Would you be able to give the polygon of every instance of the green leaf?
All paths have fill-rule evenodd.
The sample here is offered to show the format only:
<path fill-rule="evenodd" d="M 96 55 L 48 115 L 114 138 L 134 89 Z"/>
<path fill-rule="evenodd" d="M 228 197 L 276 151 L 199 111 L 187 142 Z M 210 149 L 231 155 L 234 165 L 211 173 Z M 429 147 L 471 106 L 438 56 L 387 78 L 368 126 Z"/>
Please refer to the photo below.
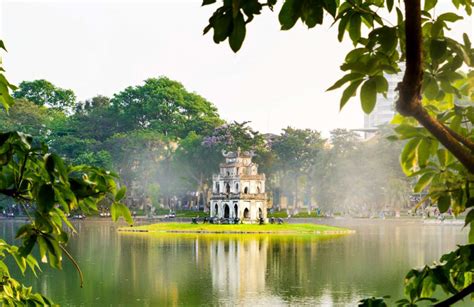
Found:
<path fill-rule="evenodd" d="M 231 34 L 229 38 L 229 42 L 231 49 L 235 52 L 237 52 L 241 47 L 245 38 L 246 32 L 246 27 L 243 15 L 240 11 L 233 22 L 233 29 Z"/>
<path fill-rule="evenodd" d="M 338 4 L 339 3 L 335 0 L 324 0 L 324 6 L 326 10 L 331 16 L 335 17 L 336 15 Z"/>
<path fill-rule="evenodd" d="M 372 78 L 375 80 L 377 93 L 386 93 L 388 90 L 389 85 L 388 82 L 384 76 L 379 75 Z"/>
<path fill-rule="evenodd" d="M 350 73 L 344 76 L 333 84 L 333 85 L 326 90 L 326 91 L 330 91 L 336 89 L 340 87 L 347 82 L 358 79 L 362 79 L 364 75 L 360 73 Z"/>
<path fill-rule="evenodd" d="M 23 244 L 19 249 L 19 254 L 23 257 L 24 257 L 28 256 L 31 252 L 36 243 L 37 239 L 37 237 L 36 235 L 32 235 L 26 239 L 23 243 Z"/>
<path fill-rule="evenodd" d="M 426 11 L 428 11 L 435 7 L 437 3 L 437 0 L 425 0 L 424 9 Z"/>
<path fill-rule="evenodd" d="M 55 202 L 55 196 L 53 188 L 51 184 L 43 184 L 39 189 L 37 197 L 37 203 L 39 208 L 42 212 L 46 212 L 50 211 L 53 207 Z"/>
<path fill-rule="evenodd" d="M 351 97 L 355 96 L 356 91 L 359 86 L 363 81 L 363 79 L 359 79 L 361 80 L 356 80 L 351 82 L 351 83 L 343 92 L 340 102 L 340 111 L 344 107 L 347 102 Z"/>
<path fill-rule="evenodd" d="M 441 20 L 449 22 L 455 22 L 459 20 L 463 19 L 463 17 L 451 12 L 447 12 L 449 13 L 446 13 L 439 15 L 438 20 Z"/>
<path fill-rule="evenodd" d="M 465 218 L 465 222 L 464 227 L 465 227 L 474 220 L 474 209 L 470 209 L 468 213 Z"/>
<path fill-rule="evenodd" d="M 401 154 L 400 159 L 401 166 L 404 173 L 408 176 L 412 174 L 412 170 L 415 165 L 416 161 L 416 158 L 417 148 L 421 140 L 420 138 L 414 138 L 410 140 L 409 140 L 405 146 Z"/>
<path fill-rule="evenodd" d="M 424 189 L 430 184 L 434 176 L 434 174 L 432 173 L 426 173 L 422 176 L 421 176 L 414 188 L 414 192 L 416 193 L 420 193 Z"/>
<path fill-rule="evenodd" d="M 355 13 L 351 15 L 350 21 L 348 26 L 349 28 L 349 35 L 354 45 L 356 45 L 361 36 L 361 17 L 359 14 Z"/>
<path fill-rule="evenodd" d="M 215 0 L 203 0 L 202 5 L 203 6 L 215 3 L 217 1 Z"/>
<path fill-rule="evenodd" d="M 451 196 L 448 194 L 442 194 L 438 199 L 437 204 L 439 209 L 441 213 L 443 213 L 447 212 L 451 204 Z"/>
<path fill-rule="evenodd" d="M 448 151 L 446 149 L 442 148 L 438 150 L 437 153 L 438 160 L 441 166 L 444 167 L 446 166 L 448 159 Z"/>
<path fill-rule="evenodd" d="M 418 163 L 420 167 L 424 167 L 426 164 L 430 156 L 431 150 L 431 143 L 430 139 L 426 138 L 422 138 L 417 149 L 418 161 Z"/>
<path fill-rule="evenodd" d="M 437 38 L 441 35 L 443 28 L 445 24 L 442 20 L 438 20 L 434 22 L 431 29 L 431 34 L 432 38 Z"/>
<path fill-rule="evenodd" d="M 127 188 L 125 187 L 127 186 L 124 186 L 122 187 L 118 190 L 116 195 L 115 196 L 115 201 L 117 202 L 123 199 L 126 193 Z"/>
<path fill-rule="evenodd" d="M 340 20 L 338 27 L 338 40 L 341 42 L 343 38 L 349 22 L 350 20 L 350 16 L 344 15 Z"/>
<path fill-rule="evenodd" d="M 214 32 L 213 39 L 215 43 L 218 43 L 224 41 L 230 34 L 232 23 L 233 18 L 231 13 L 226 13 L 228 14 L 221 14 L 216 16 L 214 24 L 213 23 L 214 28 Z"/>
<path fill-rule="evenodd" d="M 279 21 L 281 25 L 281 30 L 288 30 L 292 28 L 293 27 L 300 16 L 301 12 L 301 6 L 303 3 L 303 1 L 295 0 L 286 0 L 282 7 L 282 8 L 279 14 Z"/>
<path fill-rule="evenodd" d="M 393 8 L 394 2 L 394 0 L 387 0 L 387 8 L 389 12 L 391 12 Z"/>
<path fill-rule="evenodd" d="M 129 225 L 133 225 L 133 220 L 129 211 L 128 207 L 121 203 L 115 202 L 111 205 L 111 214 L 113 221 L 117 221 L 119 217 L 121 217 L 122 216 Z"/>
<path fill-rule="evenodd" d="M 396 49 L 398 42 L 397 32 L 397 28 L 395 27 L 382 27 L 379 32 L 380 33 L 379 38 L 381 47 L 383 51 L 387 53 L 391 53 Z"/>
<path fill-rule="evenodd" d="M 308 28 L 312 28 L 318 24 L 322 24 L 324 15 L 324 11 L 318 0 L 308 0 L 303 3 L 303 5 L 301 11 L 301 17 L 304 22 L 308 27 Z"/>
<path fill-rule="evenodd" d="M 439 87 L 437 82 L 432 76 L 428 75 L 426 75 L 423 81 L 423 91 L 426 97 L 431 100 L 435 99 L 438 96 L 439 92 Z"/>
<path fill-rule="evenodd" d="M 364 82 L 364 83 L 361 88 L 360 97 L 362 108 L 363 110 L 366 114 L 370 114 L 373 110 L 375 106 L 376 102 L 377 92 L 377 84 L 375 78 L 371 78 Z"/>
<path fill-rule="evenodd" d="M 430 44 L 430 55 L 432 59 L 432 60 L 436 61 L 440 59 L 446 54 L 447 48 L 447 43 L 445 40 L 433 39 Z"/>

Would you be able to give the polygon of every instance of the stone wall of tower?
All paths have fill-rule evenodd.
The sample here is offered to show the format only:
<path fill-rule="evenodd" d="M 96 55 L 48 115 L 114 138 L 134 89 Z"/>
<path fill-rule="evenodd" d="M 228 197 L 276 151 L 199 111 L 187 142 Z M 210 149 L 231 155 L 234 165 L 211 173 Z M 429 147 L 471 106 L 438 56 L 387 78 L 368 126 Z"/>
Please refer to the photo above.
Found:
<path fill-rule="evenodd" d="M 233 153 L 223 153 L 226 159 L 225 162 L 220 164 L 220 170 L 219 174 L 213 176 L 212 194 L 210 204 L 211 215 L 220 218 L 239 218 L 245 220 L 255 220 L 261 217 L 266 218 L 267 209 L 266 205 L 265 180 L 265 174 L 258 174 L 258 165 L 252 162 L 252 154 L 247 152 L 242 154 L 238 151 Z"/>

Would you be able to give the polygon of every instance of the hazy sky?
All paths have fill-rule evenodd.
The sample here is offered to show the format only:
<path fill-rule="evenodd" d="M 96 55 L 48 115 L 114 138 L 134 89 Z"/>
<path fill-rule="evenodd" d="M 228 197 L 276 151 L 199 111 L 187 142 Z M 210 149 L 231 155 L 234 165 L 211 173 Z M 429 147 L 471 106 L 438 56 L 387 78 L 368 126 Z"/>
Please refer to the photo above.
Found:
<path fill-rule="evenodd" d="M 243 48 L 235 55 L 226 44 L 214 45 L 211 35 L 202 36 L 202 30 L 215 7 L 200 8 L 201 0 L 108 1 L 104 0 L 88 1 L 67 0 L 57 1 L 31 1 L 1 0 L 1 35 L 9 51 L 3 58 L 9 79 L 14 82 L 44 78 L 61 87 L 73 89 L 81 101 L 99 94 L 111 96 L 128 86 L 141 84 L 144 79 L 164 75 L 183 83 L 187 89 L 198 93 L 216 105 L 220 113 L 226 120 L 251 121 L 253 127 L 263 132 L 279 132 L 281 128 L 288 126 L 317 129 L 326 132 L 337 127 L 358 128 L 363 126 L 363 117 L 358 98 L 354 98 L 340 113 L 338 103 L 341 92 L 324 92 L 332 83 L 343 75 L 338 69 L 351 45 L 347 42 L 340 44 L 335 37 L 336 29 L 325 26 L 309 30 L 299 23 L 293 30 L 285 32 L 280 31 L 276 12 L 266 11 L 249 25 Z M 465 31 L 472 33 L 472 28 Z"/>

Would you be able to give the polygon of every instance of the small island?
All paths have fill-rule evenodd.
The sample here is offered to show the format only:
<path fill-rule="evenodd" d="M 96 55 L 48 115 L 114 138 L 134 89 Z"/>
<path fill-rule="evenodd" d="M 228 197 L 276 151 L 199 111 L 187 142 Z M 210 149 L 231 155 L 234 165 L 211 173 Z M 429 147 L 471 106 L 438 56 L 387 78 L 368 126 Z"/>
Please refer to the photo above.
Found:
<path fill-rule="evenodd" d="M 145 225 L 134 227 L 122 227 L 118 229 L 121 232 L 146 232 L 155 233 L 159 232 L 172 233 L 194 233 L 239 234 L 301 234 L 324 235 L 337 235 L 354 233 L 355 231 L 344 228 L 315 224 L 284 224 L 280 225 L 276 224 L 267 224 L 263 225 L 253 224 L 235 224 L 231 225 L 213 224 L 199 224 L 177 223 L 157 223 L 155 224 Z"/>
<path fill-rule="evenodd" d="M 222 152 L 226 162 L 220 164 L 220 172 L 212 176 L 212 195 L 210 201 L 210 216 L 205 217 L 202 224 L 198 224 L 199 218 L 193 218 L 191 223 L 173 223 L 167 222 L 135 227 L 119 228 L 120 232 L 155 232 L 178 233 L 201 233 L 224 234 L 298 234 L 321 235 L 336 235 L 347 234 L 354 231 L 332 226 L 313 224 L 284 224 L 282 219 L 267 218 L 267 199 L 265 191 L 265 174 L 258 174 L 258 165 L 252 161 L 253 152 L 249 151 L 241 152 L 239 147 L 235 152 Z"/>

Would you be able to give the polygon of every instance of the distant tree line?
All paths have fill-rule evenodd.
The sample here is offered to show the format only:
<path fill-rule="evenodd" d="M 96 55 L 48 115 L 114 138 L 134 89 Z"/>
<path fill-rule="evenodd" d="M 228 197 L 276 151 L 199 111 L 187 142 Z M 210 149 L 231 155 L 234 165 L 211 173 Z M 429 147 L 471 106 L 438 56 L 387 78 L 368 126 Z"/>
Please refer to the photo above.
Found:
<path fill-rule="evenodd" d="M 221 150 L 251 150 L 255 152 L 254 159 L 267 176 L 267 189 L 274 208 L 296 211 L 313 209 L 318 207 L 328 211 L 347 212 L 354 214 L 365 213 L 376 210 L 401 208 L 407 202 L 409 195 L 409 185 L 399 167 L 398 156 L 401 146 L 385 139 L 392 132 L 387 128 L 368 141 L 363 141 L 357 133 L 342 129 L 333 130 L 327 140 L 317 131 L 287 127 L 278 135 L 258 133 L 249 126 L 249 122 L 225 122 L 219 115 L 215 106 L 200 95 L 187 91 L 182 84 L 165 77 L 145 79 L 144 84 L 128 87 L 110 98 L 100 95 L 84 101 L 77 101 L 73 90 L 60 88 L 45 80 L 23 81 L 14 93 L 15 103 L 8 116 L 5 112 L 0 113 L 0 131 L 18 130 L 30 134 L 37 140 L 48 144 L 51 149 L 71 163 L 77 165 L 86 164 L 114 170 L 129 189 L 126 201 L 131 208 L 148 208 L 152 206 L 168 208 L 177 206 L 179 200 L 181 205 L 188 208 L 192 200 L 193 208 L 205 208 L 213 174 L 217 172 L 222 159 Z"/>

